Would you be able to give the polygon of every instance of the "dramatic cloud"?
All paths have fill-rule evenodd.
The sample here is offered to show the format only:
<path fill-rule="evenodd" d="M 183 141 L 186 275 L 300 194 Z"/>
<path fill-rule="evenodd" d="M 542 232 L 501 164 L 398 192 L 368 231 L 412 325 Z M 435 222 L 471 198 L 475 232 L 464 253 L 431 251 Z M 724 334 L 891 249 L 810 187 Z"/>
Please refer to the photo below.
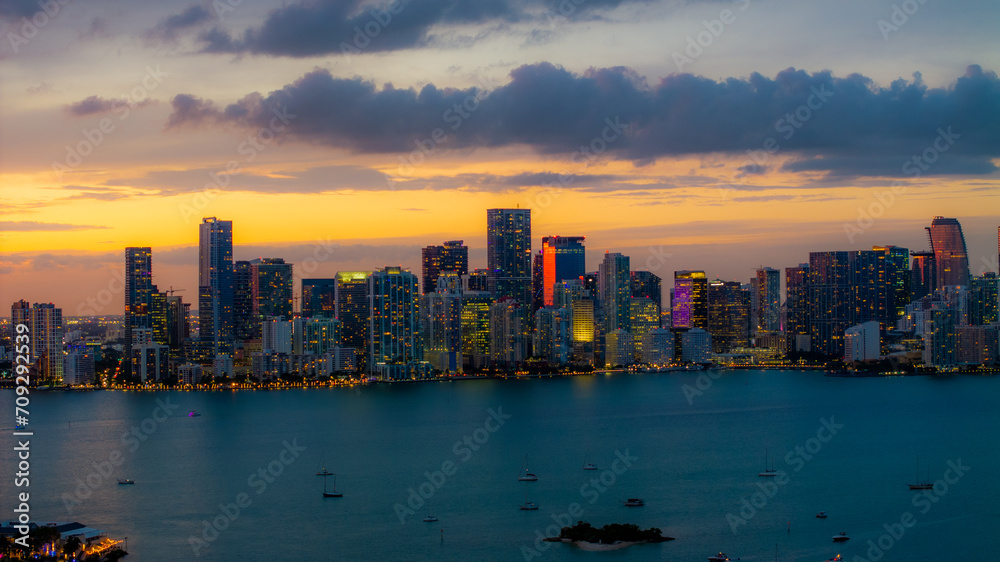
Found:
<path fill-rule="evenodd" d="M 169 17 L 159 23 L 150 31 L 151 35 L 157 38 L 168 41 L 173 41 L 176 37 L 178 32 L 195 27 L 211 19 L 212 15 L 208 10 L 201 6 L 193 5 L 180 13 Z"/>
<path fill-rule="evenodd" d="M 591 17 L 594 11 L 612 9 L 623 3 L 642 0 L 436 0 L 392 0 L 373 3 L 362 0 L 310 0 L 297 2 L 272 11 L 260 27 L 252 28 L 234 36 L 220 27 L 215 27 L 199 36 L 205 52 L 248 53 L 278 56 L 303 57 L 348 53 L 392 51 L 423 46 L 431 41 L 433 31 L 440 26 L 508 23 L 531 19 L 551 25 L 556 21 Z"/>
<path fill-rule="evenodd" d="M 579 76 L 546 62 L 514 69 L 507 84 L 487 92 L 479 88 L 441 89 L 429 84 L 420 90 L 382 87 L 361 79 L 338 79 L 319 69 L 268 95 L 252 94 L 224 109 L 185 93 L 174 97 L 170 126 L 216 122 L 276 131 L 298 140 L 368 153 L 409 152 L 422 158 L 437 150 L 525 145 L 543 153 L 570 154 L 573 162 L 583 162 L 605 152 L 641 163 L 672 155 L 723 152 L 748 154 L 747 165 L 770 167 L 776 154 L 796 157 L 785 168 L 792 171 L 827 171 L 835 174 L 904 175 L 906 159 L 928 158 L 927 166 L 920 164 L 921 174 L 982 174 L 997 170 L 991 159 L 1000 156 L 1000 79 L 974 65 L 948 89 L 929 89 L 917 74 L 912 81 L 898 80 L 884 87 L 857 73 L 839 79 L 826 71 L 811 74 L 790 68 L 770 78 L 754 73 L 748 78 L 717 81 L 689 74 L 674 74 L 651 86 L 631 69 L 621 67 L 592 69 Z M 762 169 L 745 166 L 739 170 L 745 174 Z"/>

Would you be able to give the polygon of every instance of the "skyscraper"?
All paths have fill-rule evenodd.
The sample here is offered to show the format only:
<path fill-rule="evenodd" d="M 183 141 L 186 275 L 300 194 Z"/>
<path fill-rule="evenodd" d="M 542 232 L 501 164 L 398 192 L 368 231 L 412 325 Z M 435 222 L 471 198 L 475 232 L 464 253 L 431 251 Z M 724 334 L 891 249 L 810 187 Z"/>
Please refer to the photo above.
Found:
<path fill-rule="evenodd" d="M 303 318 L 320 317 L 333 318 L 335 314 L 335 299 L 336 279 L 302 279 L 301 286 L 301 296 L 302 300 L 301 311 Z"/>
<path fill-rule="evenodd" d="M 936 287 L 951 286 L 968 286 L 970 274 L 966 245 L 961 226 L 957 219 L 937 216 L 933 220 L 931 226 L 926 228 L 935 257 L 936 271 Z"/>
<path fill-rule="evenodd" d="M 631 296 L 634 298 L 649 298 L 656 304 L 658 311 L 662 311 L 662 279 L 651 272 L 639 270 L 630 272 L 631 282 Z"/>
<path fill-rule="evenodd" d="M 851 280 L 850 252 L 840 251 L 810 253 L 809 275 L 811 350 L 830 356 L 843 356 L 843 335 L 846 329 L 854 324 L 854 317 L 852 313 L 853 298 Z"/>
<path fill-rule="evenodd" d="M 354 349 L 358 356 L 359 368 L 363 368 L 362 362 L 366 362 L 369 337 L 368 331 L 370 310 L 368 278 L 372 273 L 371 271 L 357 271 L 353 272 L 338 272 L 336 278 L 337 285 L 335 290 L 336 318 L 341 321 L 341 339 L 343 346 Z"/>
<path fill-rule="evenodd" d="M 531 288 L 532 296 L 531 309 L 533 313 L 545 306 L 544 301 L 544 270 L 543 253 L 541 249 L 533 255 L 532 268 L 532 284 Z"/>
<path fill-rule="evenodd" d="M 754 284 L 755 319 L 756 319 L 755 331 L 762 332 L 776 332 L 780 330 L 780 274 L 779 270 L 768 267 L 757 269 Z"/>
<path fill-rule="evenodd" d="M 739 347 L 748 347 L 749 340 L 750 314 L 741 284 L 736 281 L 714 280 L 708 284 L 708 302 L 709 332 L 711 339 L 712 353 L 728 353 L 733 349 Z"/>
<path fill-rule="evenodd" d="M 496 299 L 512 298 L 527 306 L 531 306 L 531 220 L 530 209 L 487 209 L 487 255 L 489 274 L 489 289 Z"/>
<path fill-rule="evenodd" d="M 397 266 L 388 266 L 372 273 L 368 278 L 368 292 L 370 296 L 369 325 L 368 371 L 389 379 L 410 379 L 419 376 L 419 364 L 423 359 L 423 346 L 420 340 L 419 321 L 419 287 L 417 277 L 408 270 Z"/>
<path fill-rule="evenodd" d="M 585 251 L 584 244 L 585 236 L 547 236 L 542 238 L 543 284 L 543 301 L 545 306 L 553 306 L 553 290 L 554 284 L 560 281 L 580 278 L 585 275 Z"/>
<path fill-rule="evenodd" d="M 133 329 L 151 328 L 150 314 L 151 296 L 155 289 L 152 283 L 151 256 L 151 247 L 125 247 L 125 262 L 124 329 L 125 345 L 124 349 L 131 350 L 133 343 Z M 131 373 L 131 362 L 127 361 L 122 363 L 124 374 L 127 378 Z"/>
<path fill-rule="evenodd" d="M 64 368 L 63 345 L 63 329 L 62 310 L 51 304 L 37 303 L 30 307 L 28 302 L 23 300 L 13 303 L 11 310 L 11 319 L 13 330 L 19 324 L 25 324 L 28 328 L 28 352 L 34 371 L 34 380 L 49 385 L 59 385 L 63 383 Z"/>
<path fill-rule="evenodd" d="M 283 258 L 259 258 L 250 261 L 253 301 L 253 312 L 257 323 L 268 317 L 283 317 L 291 320 L 293 311 L 293 264 L 285 263 Z"/>
<path fill-rule="evenodd" d="M 674 289 L 672 305 L 672 328 L 698 328 L 707 331 L 709 327 L 708 316 L 708 282 L 704 271 L 674 271 Z"/>
<path fill-rule="evenodd" d="M 810 315 L 809 264 L 802 263 L 795 267 L 786 268 L 786 315 L 785 330 L 788 343 L 787 349 L 797 351 L 810 351 L 809 341 L 811 332 L 810 325 Z"/>
<path fill-rule="evenodd" d="M 234 296 L 233 313 L 234 335 L 235 340 L 242 342 L 261 338 L 260 323 L 254 316 L 253 272 L 249 261 L 240 260 L 234 262 L 233 274 L 234 284 Z"/>
<path fill-rule="evenodd" d="M 996 274 L 991 271 L 981 276 L 971 277 L 968 298 L 968 325 L 986 325 L 998 322 L 998 279 Z"/>
<path fill-rule="evenodd" d="M 934 252 L 926 251 L 911 251 L 912 261 L 910 286 L 911 290 L 911 301 L 917 300 L 925 296 L 933 293 L 937 286 L 937 277 Z"/>
<path fill-rule="evenodd" d="M 422 249 L 422 285 L 424 294 L 436 291 L 436 282 L 439 275 L 444 272 L 451 272 L 463 275 L 468 274 L 468 247 L 463 245 L 463 240 L 447 241 L 441 246 L 428 246 Z"/>
<path fill-rule="evenodd" d="M 630 258 L 619 253 L 606 252 L 603 260 L 599 266 L 598 277 L 599 300 L 602 308 L 605 328 L 604 333 L 608 334 L 615 330 L 631 331 L 630 311 L 631 291 Z"/>
<path fill-rule="evenodd" d="M 200 226 L 199 247 L 199 321 L 200 339 L 209 344 L 214 355 L 232 352 L 234 335 L 233 326 L 233 316 L 234 294 L 232 221 L 221 221 L 214 217 L 206 217 Z"/>

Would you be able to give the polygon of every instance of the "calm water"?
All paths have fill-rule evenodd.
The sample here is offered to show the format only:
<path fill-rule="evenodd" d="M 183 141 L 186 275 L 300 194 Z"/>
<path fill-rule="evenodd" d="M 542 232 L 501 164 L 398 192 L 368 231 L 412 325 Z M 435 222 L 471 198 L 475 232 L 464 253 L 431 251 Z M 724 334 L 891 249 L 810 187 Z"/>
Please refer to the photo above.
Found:
<path fill-rule="evenodd" d="M 704 560 L 718 550 L 743 560 L 822 561 L 837 554 L 867 557 L 868 540 L 877 541 L 906 512 L 917 522 L 881 558 L 883 560 L 990 560 L 1000 552 L 1000 377 L 834 379 L 810 372 L 725 372 L 698 396 L 685 397 L 684 384 L 695 388 L 698 374 L 602 375 L 533 381 L 477 381 L 272 392 L 62 393 L 33 394 L 32 510 L 40 520 L 76 520 L 128 539 L 129 561 L 195 560 L 189 537 L 202 537 L 204 522 L 216 518 L 225 529 L 199 551 L 201 560 L 525 560 L 538 532 L 543 533 L 576 502 L 584 512 L 579 518 L 597 525 L 631 521 L 641 527 L 657 526 L 677 540 L 612 553 L 583 553 L 567 544 L 547 548 L 532 560 Z M 906 484 L 917 477 L 943 478 L 949 459 L 971 468 L 945 491 L 942 487 L 916 503 Z M 0 449 L 0 503 L 6 520 L 12 514 L 12 447 Z M 766 450 L 788 480 L 764 496 L 757 473 L 764 468 Z M 393 506 L 406 504 L 411 489 L 434 493 L 402 524 Z M 324 456 L 343 499 L 322 499 L 323 480 L 315 475 Z M 230 522 L 219 505 L 235 503 L 242 492 L 252 503 Z M 4 433 L 9 436 L 13 393 L 0 394 Z M 844 426 L 825 444 L 816 439 L 824 419 Z M 106 479 L 95 470 L 116 452 L 124 461 Z M 159 399 L 178 405 L 171 415 L 158 423 L 152 420 Z M 755 513 L 733 531 L 743 500 L 756 501 Z M 540 480 L 527 484 L 515 480 L 524 458 Z M 618 450 L 632 464 L 621 475 L 603 471 L 612 467 Z M 476 451 L 454 446 L 467 436 L 485 441 Z M 297 458 L 281 454 L 285 441 L 306 448 Z M 509 416 L 501 427 L 486 422 L 490 409 Z M 845 530 L 852 538 L 848 543 L 834 546 L 830 536 Z M 635 496 L 647 503 L 641 508 L 627 508 L 621 502 Z M 258 469 L 277 471 L 270 483 L 255 477 Z M 527 497 L 541 508 L 529 513 L 517 506 Z M 450 476 L 426 475 L 455 463 Z M 146 440 L 121 439 L 134 427 Z M 134 478 L 135 486 L 117 486 L 116 479 Z M 91 493 L 76 506 L 65 498 Z M 435 524 L 420 520 L 430 512 L 440 518 Z M 795 454 L 797 446 L 812 457 L 807 462 Z M 581 471 L 586 460 L 602 470 Z"/>

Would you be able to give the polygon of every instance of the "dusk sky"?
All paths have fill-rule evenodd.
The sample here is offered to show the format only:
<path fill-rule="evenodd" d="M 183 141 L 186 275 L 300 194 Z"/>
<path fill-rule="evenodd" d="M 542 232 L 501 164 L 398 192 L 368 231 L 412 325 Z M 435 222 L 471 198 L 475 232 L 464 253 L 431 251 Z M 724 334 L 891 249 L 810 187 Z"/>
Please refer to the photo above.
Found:
<path fill-rule="evenodd" d="M 44 12 L 36 0 L 0 0 L 0 300 L 6 317 L 14 300 L 55 303 L 70 317 L 102 298 L 101 313 L 121 314 L 125 246 L 153 246 L 154 283 L 181 290 L 185 302 L 197 301 L 197 225 L 206 215 L 233 221 L 235 258 L 282 257 L 296 265 L 295 294 L 301 277 L 331 277 L 338 271 L 402 265 L 420 273 L 420 247 L 461 238 L 470 246 L 470 267 L 485 267 L 486 208 L 532 208 L 535 248 L 543 235 L 586 236 L 589 271 L 606 250 L 631 255 L 633 269 L 649 269 L 668 279 L 678 269 L 705 269 L 709 277 L 747 281 L 757 265 L 785 268 L 808 260 L 808 251 L 868 249 L 880 243 L 927 250 L 925 228 L 935 215 L 959 218 L 964 228 L 972 273 L 996 269 L 1000 174 L 1000 4 L 994 0 L 684 1 L 598 0 L 218 1 L 82 0 Z M 859 209 L 873 209 L 878 218 L 859 218 Z"/>

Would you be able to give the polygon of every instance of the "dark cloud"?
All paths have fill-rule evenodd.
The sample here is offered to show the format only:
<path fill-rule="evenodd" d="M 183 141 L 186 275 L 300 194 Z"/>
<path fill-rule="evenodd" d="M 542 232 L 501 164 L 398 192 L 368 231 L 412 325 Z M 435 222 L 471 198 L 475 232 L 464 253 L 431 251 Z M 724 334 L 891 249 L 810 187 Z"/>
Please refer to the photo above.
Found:
<path fill-rule="evenodd" d="M 23 17 L 31 17 L 37 12 L 41 11 L 37 0 L 0 0 L 0 18 L 5 18 L 13 20 L 17 20 Z"/>
<path fill-rule="evenodd" d="M 198 5 L 194 5 L 189 7 L 182 12 L 168 17 L 157 24 L 154 28 L 149 31 L 150 36 L 156 38 L 167 41 L 172 41 L 176 39 L 178 32 L 193 28 L 208 21 L 211 17 L 211 13 L 203 7 Z"/>
<path fill-rule="evenodd" d="M 131 103 L 128 99 L 106 98 L 94 95 L 86 98 L 80 101 L 66 105 L 64 108 L 68 113 L 74 116 L 85 116 L 95 114 L 107 113 L 121 107 L 143 107 L 157 103 L 151 98 L 147 98 L 137 103 Z"/>
<path fill-rule="evenodd" d="M 365 52 L 380 52 L 422 47 L 436 40 L 435 32 L 442 27 L 475 24 L 495 26 L 528 20 L 552 25 L 557 21 L 593 18 L 596 12 L 609 10 L 627 2 L 644 2 L 648 0 L 587 0 L 582 2 L 566 0 L 395 0 L 372 3 L 364 0 L 304 0 L 273 10 L 261 25 L 233 34 L 217 25 L 199 36 L 204 52 L 247 53 L 276 56 L 304 57 Z M 463 36 L 465 40 L 476 42 L 482 35 Z"/>
<path fill-rule="evenodd" d="M 81 230 L 102 229 L 111 228 L 106 226 L 70 224 L 66 223 L 50 223 L 31 221 L 0 221 L 0 232 L 17 232 L 40 231 L 70 231 Z"/>
<path fill-rule="evenodd" d="M 904 159 L 924 152 L 942 129 L 962 135 L 940 154 L 940 170 L 952 173 L 983 173 L 996 169 L 990 160 L 1000 154 L 1000 82 L 996 74 L 972 65 L 950 88 L 928 89 L 917 74 L 912 81 L 898 80 L 884 87 L 857 73 L 839 79 L 827 71 L 811 73 L 790 68 L 771 78 L 759 74 L 717 81 L 689 74 L 672 74 L 651 87 L 643 77 L 626 67 L 591 69 L 579 76 L 547 62 L 513 69 L 508 83 L 488 92 L 480 88 L 452 89 L 426 85 L 421 90 L 381 87 L 361 79 L 336 78 L 319 69 L 268 95 L 252 94 L 224 109 L 190 95 L 175 96 L 169 125 L 217 121 L 258 129 L 283 125 L 275 117 L 283 111 L 289 120 L 281 135 L 303 141 L 368 153 L 409 152 L 414 166 L 436 151 L 519 145 L 531 146 L 538 152 L 570 155 L 571 161 L 582 164 L 603 152 L 644 165 L 667 155 L 747 152 L 746 165 L 771 166 L 773 156 L 796 156 L 788 170 L 834 171 L 839 174 L 899 174 Z"/>

